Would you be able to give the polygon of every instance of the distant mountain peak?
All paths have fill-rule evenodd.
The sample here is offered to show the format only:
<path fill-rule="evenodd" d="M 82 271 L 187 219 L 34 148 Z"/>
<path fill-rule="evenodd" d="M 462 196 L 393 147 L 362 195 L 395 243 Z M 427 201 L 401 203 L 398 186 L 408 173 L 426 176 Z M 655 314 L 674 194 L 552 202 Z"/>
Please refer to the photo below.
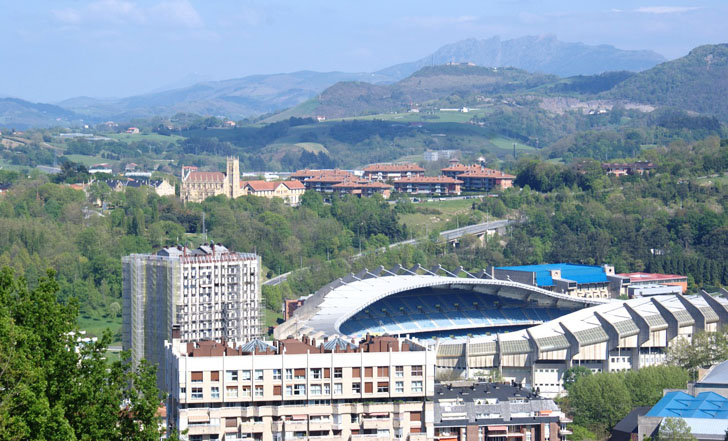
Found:
<path fill-rule="evenodd" d="M 495 36 L 485 39 L 470 38 L 443 46 L 430 55 L 414 62 L 400 64 L 378 71 L 382 75 L 403 78 L 428 65 L 452 62 L 469 62 L 488 67 L 515 67 L 529 71 L 553 74 L 564 77 L 579 75 L 590 75 L 610 71 L 644 71 L 666 60 L 663 56 L 651 51 L 620 50 L 610 45 L 589 45 L 582 43 L 561 42 L 553 33 L 535 36 L 527 36 L 505 40 Z"/>

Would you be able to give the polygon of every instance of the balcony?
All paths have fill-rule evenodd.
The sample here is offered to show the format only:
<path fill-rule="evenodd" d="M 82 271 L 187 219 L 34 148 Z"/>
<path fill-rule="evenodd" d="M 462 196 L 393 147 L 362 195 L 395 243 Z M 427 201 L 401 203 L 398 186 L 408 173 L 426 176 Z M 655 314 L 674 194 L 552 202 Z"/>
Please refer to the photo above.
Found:
<path fill-rule="evenodd" d="M 333 425 L 331 420 L 313 420 L 315 421 L 309 420 L 309 431 L 328 431 L 332 429 Z"/>
<path fill-rule="evenodd" d="M 566 436 L 571 435 L 574 433 L 570 430 L 565 428 L 561 428 L 559 431 L 559 435 L 562 436 Z"/>
<path fill-rule="evenodd" d="M 408 436 L 408 440 L 411 441 L 427 441 L 427 435 L 426 431 L 421 433 L 410 433 Z"/>
<path fill-rule="evenodd" d="M 391 420 L 389 417 L 383 418 L 372 418 L 364 417 L 362 419 L 363 429 L 389 429 L 391 425 Z"/>
<path fill-rule="evenodd" d="M 308 427 L 308 423 L 307 420 L 288 420 L 290 421 L 285 421 L 284 426 L 285 431 L 295 432 L 298 431 L 307 431 Z"/>
<path fill-rule="evenodd" d="M 380 436 L 377 434 L 357 434 L 355 435 L 351 435 L 351 440 L 354 441 L 391 441 L 391 438 L 388 436 Z"/>

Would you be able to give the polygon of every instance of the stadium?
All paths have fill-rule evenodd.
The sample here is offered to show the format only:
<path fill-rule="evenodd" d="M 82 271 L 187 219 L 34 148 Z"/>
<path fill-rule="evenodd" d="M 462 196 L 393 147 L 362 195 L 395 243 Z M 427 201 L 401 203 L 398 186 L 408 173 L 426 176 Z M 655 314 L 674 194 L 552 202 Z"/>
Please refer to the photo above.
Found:
<path fill-rule="evenodd" d="M 370 334 L 408 335 L 422 339 L 441 337 L 474 336 L 519 330 L 543 323 L 588 306 L 606 303 L 608 299 L 579 298 L 553 292 L 534 286 L 508 280 L 496 280 L 486 276 L 485 272 L 473 275 L 460 268 L 452 273 L 439 266 L 428 270 L 419 265 L 408 269 L 399 265 L 389 270 L 382 268 L 372 272 L 366 270 L 335 281 L 313 294 L 289 321 L 276 328 L 275 334 L 278 339 L 294 334 L 325 335 L 339 335 L 358 338 Z"/>
<path fill-rule="evenodd" d="M 714 332 L 728 322 L 728 300 L 705 293 L 690 296 L 664 295 L 623 301 L 610 299 L 580 297 L 542 288 L 538 285 L 492 278 L 493 272 L 468 273 L 461 268 L 451 272 L 439 266 L 428 270 L 418 265 L 408 269 L 399 265 L 390 269 L 366 270 L 332 282 L 309 297 L 291 318 L 274 330 L 276 339 L 294 335 L 360 337 L 370 334 L 408 335 L 436 349 L 438 372 L 451 375 L 497 375 L 538 389 L 545 395 L 555 396 L 563 392 L 563 374 L 570 367 L 581 364 L 595 372 L 621 371 L 664 363 L 668 346 L 676 339 L 690 339 L 698 331 Z M 593 281 L 582 274 L 582 281 L 587 284 Z"/>

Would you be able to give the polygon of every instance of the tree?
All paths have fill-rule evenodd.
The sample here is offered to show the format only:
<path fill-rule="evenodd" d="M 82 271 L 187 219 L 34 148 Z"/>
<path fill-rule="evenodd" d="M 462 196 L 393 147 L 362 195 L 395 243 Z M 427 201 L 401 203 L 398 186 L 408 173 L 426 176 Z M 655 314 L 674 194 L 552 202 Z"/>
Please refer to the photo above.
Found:
<path fill-rule="evenodd" d="M 673 342 L 668 349 L 667 358 L 667 362 L 672 365 L 682 367 L 694 375 L 700 367 L 709 367 L 728 358 L 728 336 L 723 332 L 697 332 L 693 336 L 691 341 L 684 339 L 679 339 Z"/>
<path fill-rule="evenodd" d="M 563 377 L 563 381 L 564 387 L 568 392 L 577 380 L 583 377 L 587 376 L 592 375 L 592 371 L 584 366 L 578 365 L 570 368 L 565 371 Z"/>
<path fill-rule="evenodd" d="M 31 290 L 23 278 L 15 278 L 11 270 L 4 268 L 0 270 L 0 382 L 0 439 L 79 440 L 88 441 L 101 439 L 114 441 L 131 440 L 147 441 L 158 440 L 163 433 L 157 411 L 162 398 L 156 386 L 156 370 L 142 362 L 136 369 L 131 366 L 128 353 L 123 353 L 120 361 L 109 364 L 106 359 L 106 352 L 112 337 L 108 331 L 96 342 L 82 343 L 76 339 L 77 302 L 72 298 L 64 305 L 57 301 L 59 286 L 52 271 L 41 278 L 37 287 Z"/>
<path fill-rule="evenodd" d="M 619 375 L 603 373 L 581 377 L 574 383 L 569 392 L 569 399 L 576 424 L 584 426 L 610 429 L 618 422 L 628 414 L 632 407 L 630 393 Z"/>
<path fill-rule="evenodd" d="M 696 441 L 696 437 L 692 435 L 690 427 L 683 418 L 675 418 L 671 417 L 669 418 L 665 418 L 661 424 L 658 434 L 658 441 Z"/>

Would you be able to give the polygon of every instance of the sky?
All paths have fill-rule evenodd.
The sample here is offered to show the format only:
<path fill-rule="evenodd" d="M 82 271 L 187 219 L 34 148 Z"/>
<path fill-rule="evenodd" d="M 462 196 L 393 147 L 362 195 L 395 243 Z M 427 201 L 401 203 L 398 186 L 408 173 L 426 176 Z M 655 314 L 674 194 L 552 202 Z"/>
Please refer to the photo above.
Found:
<path fill-rule="evenodd" d="M 289 0 L 89 0 L 0 0 L 0 96 L 12 96 L 39 102 L 55 102 L 76 96 L 123 97 L 176 87 L 195 80 L 221 80 L 255 74 L 290 72 L 301 70 L 367 72 L 427 56 L 441 46 L 468 38 L 483 39 L 498 36 L 504 39 L 533 35 L 553 35 L 562 41 L 592 44 L 609 44 L 622 49 L 650 49 L 670 59 L 682 56 L 698 45 L 728 42 L 728 2 L 724 0 L 639 1 L 635 0 L 586 1 L 582 0 L 479 0 L 434 1 L 426 0 Z"/>

